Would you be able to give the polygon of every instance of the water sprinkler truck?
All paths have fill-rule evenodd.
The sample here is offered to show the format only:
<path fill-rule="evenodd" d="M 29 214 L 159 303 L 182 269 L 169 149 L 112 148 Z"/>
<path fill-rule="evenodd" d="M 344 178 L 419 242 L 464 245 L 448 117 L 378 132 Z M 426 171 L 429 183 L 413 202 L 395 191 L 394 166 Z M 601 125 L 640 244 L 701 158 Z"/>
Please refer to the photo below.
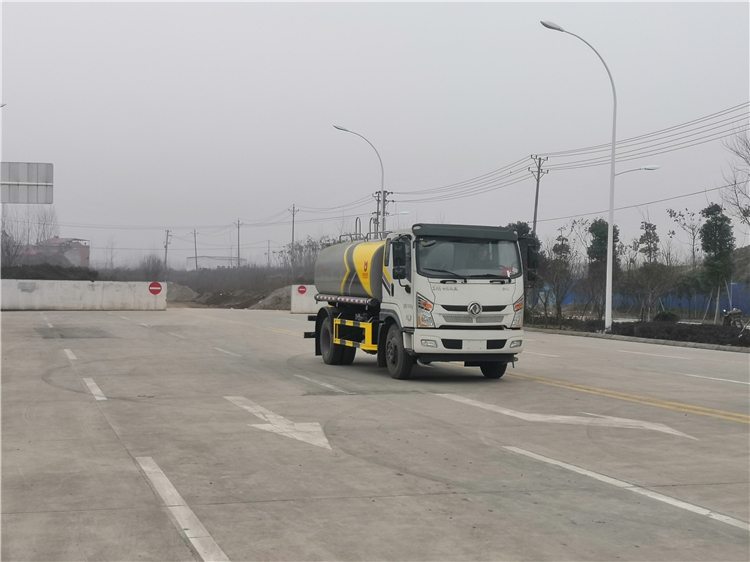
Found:
<path fill-rule="evenodd" d="M 328 365 L 348 365 L 353 362 L 357 349 L 377 356 L 378 367 L 386 367 L 394 379 L 409 379 L 415 363 L 423 365 L 441 361 L 458 361 L 467 366 L 478 366 L 485 377 L 495 380 L 503 376 L 509 363 L 515 363 L 524 347 L 523 315 L 524 311 L 524 274 L 518 235 L 515 230 L 492 226 L 431 224 L 414 224 L 411 229 L 383 234 L 381 239 L 363 239 L 335 244 L 321 251 L 315 265 L 316 301 L 329 304 L 307 318 L 315 323 L 315 330 L 304 335 L 315 340 L 315 352 Z M 536 249 L 532 239 L 528 239 L 526 260 L 528 281 L 535 279 Z"/>

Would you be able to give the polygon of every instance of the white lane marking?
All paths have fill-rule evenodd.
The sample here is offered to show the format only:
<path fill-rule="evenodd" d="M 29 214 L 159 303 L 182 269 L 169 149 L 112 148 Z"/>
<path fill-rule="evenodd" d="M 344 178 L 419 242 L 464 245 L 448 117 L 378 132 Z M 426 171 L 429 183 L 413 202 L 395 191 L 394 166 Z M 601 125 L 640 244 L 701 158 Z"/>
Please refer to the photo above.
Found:
<path fill-rule="evenodd" d="M 98 386 L 91 378 L 83 378 L 83 380 L 96 400 L 107 400 Z"/>
<path fill-rule="evenodd" d="M 47 322 L 47 326 L 50 328 L 53 328 L 53 325 L 51 323 Z"/>
<path fill-rule="evenodd" d="M 128 320 L 130 319 L 124 316 L 121 316 L 122 319 Z"/>
<path fill-rule="evenodd" d="M 214 347 L 214 349 L 218 351 L 229 355 L 238 357 L 242 357 L 242 355 L 231 352 L 217 347 Z"/>
<path fill-rule="evenodd" d="M 230 560 L 213 539 L 200 521 L 168 479 L 151 457 L 136 457 L 137 462 L 150 482 L 152 487 L 172 514 L 179 532 L 185 535 L 204 562 L 214 561 L 218 562 Z"/>
<path fill-rule="evenodd" d="M 681 374 L 684 376 L 700 378 L 711 380 L 727 382 L 739 384 L 750 385 L 750 382 L 738 381 L 727 379 L 711 377 L 697 375 L 687 374 Z"/>
<path fill-rule="evenodd" d="M 536 355 L 542 356 L 549 357 L 559 358 L 560 356 L 558 355 L 554 355 L 541 353 L 533 352 L 526 351 L 525 354 Z"/>
<path fill-rule="evenodd" d="M 64 351 L 70 360 L 76 360 L 76 357 L 70 349 L 64 349 Z"/>
<path fill-rule="evenodd" d="M 692 439 L 697 439 L 663 424 L 637 420 L 592 414 L 581 412 L 591 417 L 535 414 L 511 410 L 497 406 L 476 401 L 453 394 L 436 394 L 435 395 L 452 400 L 527 421 L 547 423 L 553 423 L 618 428 L 651 430 Z"/>
<path fill-rule="evenodd" d="M 179 338 L 186 339 L 186 337 L 182 335 L 171 332 L 168 332 L 168 334 L 172 335 Z"/>
<path fill-rule="evenodd" d="M 149 327 L 149 325 L 144 323 L 139 324 L 145 327 Z"/>
<path fill-rule="evenodd" d="M 504 449 L 583 475 L 593 478 L 600 481 L 668 504 L 739 528 L 745 530 L 750 530 L 750 524 L 738 519 L 711 511 L 705 508 L 643 488 L 625 481 L 619 480 L 591 471 L 515 447 L 511 446 L 503 446 Z"/>
<path fill-rule="evenodd" d="M 619 352 L 624 353 L 636 354 L 649 356 L 669 358 L 687 360 L 692 360 L 691 358 L 679 356 L 673 356 L 661 354 L 654 354 L 639 352 L 622 350 L 618 350 Z"/>
<path fill-rule="evenodd" d="M 252 427 L 276 433 L 320 447 L 332 450 L 330 445 L 319 423 L 315 422 L 309 423 L 295 423 L 241 396 L 225 396 L 224 398 L 249 412 L 268 423 L 264 424 L 248 424 Z"/>
<path fill-rule="evenodd" d="M 301 375 L 294 375 L 294 376 L 308 381 L 319 385 L 339 393 L 347 394 L 348 395 L 353 395 L 357 393 L 350 392 L 330 384 L 323 382 Z"/>

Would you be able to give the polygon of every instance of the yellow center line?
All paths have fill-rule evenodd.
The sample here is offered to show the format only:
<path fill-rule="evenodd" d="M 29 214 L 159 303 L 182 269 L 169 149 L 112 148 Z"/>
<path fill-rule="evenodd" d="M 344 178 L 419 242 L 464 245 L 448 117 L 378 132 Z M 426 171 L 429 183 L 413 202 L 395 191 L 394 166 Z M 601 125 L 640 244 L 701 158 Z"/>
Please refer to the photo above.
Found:
<path fill-rule="evenodd" d="M 547 385 L 631 402 L 687 413 L 706 416 L 750 425 L 750 415 L 724 411 L 687 404 L 668 401 L 650 397 L 637 395 L 578 384 L 564 382 L 546 378 L 514 372 L 509 374 L 516 377 L 528 379 Z"/>

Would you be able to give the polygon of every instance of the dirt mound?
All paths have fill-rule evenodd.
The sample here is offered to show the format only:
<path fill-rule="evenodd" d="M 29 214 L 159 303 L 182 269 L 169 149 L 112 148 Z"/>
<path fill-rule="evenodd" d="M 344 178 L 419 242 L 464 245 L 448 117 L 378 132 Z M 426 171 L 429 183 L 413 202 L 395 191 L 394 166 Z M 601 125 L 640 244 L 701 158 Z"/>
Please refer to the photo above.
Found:
<path fill-rule="evenodd" d="M 193 301 L 198 297 L 198 293 L 188 287 L 167 281 L 167 302 L 186 302 Z"/>
<path fill-rule="evenodd" d="M 291 286 L 285 286 L 274 291 L 255 304 L 246 308 L 254 309 L 273 310 L 291 310 Z"/>

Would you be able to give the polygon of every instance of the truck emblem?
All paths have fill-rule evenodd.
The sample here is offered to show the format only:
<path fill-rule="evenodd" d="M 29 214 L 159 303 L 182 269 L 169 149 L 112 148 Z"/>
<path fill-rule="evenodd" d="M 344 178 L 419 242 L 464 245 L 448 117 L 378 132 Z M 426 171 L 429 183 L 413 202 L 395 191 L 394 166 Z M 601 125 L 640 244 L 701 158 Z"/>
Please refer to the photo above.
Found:
<path fill-rule="evenodd" d="M 473 302 L 468 305 L 467 310 L 469 314 L 473 317 L 476 317 L 480 315 L 482 311 L 482 307 L 480 303 L 477 302 Z"/>
<path fill-rule="evenodd" d="M 365 261 L 364 264 L 364 271 L 367 272 L 368 268 L 368 261 Z"/>

